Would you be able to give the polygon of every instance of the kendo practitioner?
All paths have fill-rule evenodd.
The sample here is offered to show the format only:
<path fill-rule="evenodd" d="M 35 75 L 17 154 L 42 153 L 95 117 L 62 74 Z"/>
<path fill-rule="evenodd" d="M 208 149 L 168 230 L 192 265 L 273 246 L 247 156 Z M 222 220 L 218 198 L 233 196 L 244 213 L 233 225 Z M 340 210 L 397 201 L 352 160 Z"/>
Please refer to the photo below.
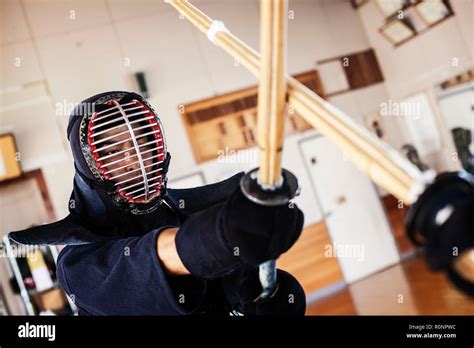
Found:
<path fill-rule="evenodd" d="M 268 207 L 254 203 L 244 196 L 239 186 L 243 172 L 217 183 L 188 189 L 167 189 L 167 173 L 171 158 L 160 118 L 145 99 L 134 93 L 115 91 L 96 95 L 85 100 L 75 107 L 69 119 L 67 134 L 74 158 L 75 172 L 68 216 L 57 222 L 11 233 L 9 238 L 21 244 L 52 245 L 67 245 L 58 255 L 57 274 L 60 285 L 77 306 L 80 315 L 182 315 L 187 314 L 242 315 L 303 315 L 305 311 L 305 295 L 300 283 L 290 274 L 278 269 L 276 289 L 267 300 L 258 299 L 262 290 L 258 275 L 258 265 L 265 261 L 275 259 L 294 244 L 302 232 L 304 217 L 300 209 L 294 204 L 275 207 Z"/>

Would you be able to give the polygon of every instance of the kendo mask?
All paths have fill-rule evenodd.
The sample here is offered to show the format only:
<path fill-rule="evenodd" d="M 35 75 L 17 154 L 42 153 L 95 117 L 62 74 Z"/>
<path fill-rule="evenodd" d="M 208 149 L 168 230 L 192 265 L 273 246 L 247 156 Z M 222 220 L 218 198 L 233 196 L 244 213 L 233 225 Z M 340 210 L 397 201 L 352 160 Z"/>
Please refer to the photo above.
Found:
<path fill-rule="evenodd" d="M 70 117 L 68 129 L 68 136 L 74 155 L 76 170 L 87 183 L 95 188 L 104 190 L 120 208 L 129 211 L 134 214 L 143 214 L 153 211 L 159 205 L 166 194 L 166 176 L 171 155 L 167 152 L 166 140 L 162 125 L 158 116 L 148 102 L 136 93 L 122 92 L 107 92 L 92 97 L 84 101 L 75 108 Z M 79 147 L 81 151 L 74 151 Z"/>

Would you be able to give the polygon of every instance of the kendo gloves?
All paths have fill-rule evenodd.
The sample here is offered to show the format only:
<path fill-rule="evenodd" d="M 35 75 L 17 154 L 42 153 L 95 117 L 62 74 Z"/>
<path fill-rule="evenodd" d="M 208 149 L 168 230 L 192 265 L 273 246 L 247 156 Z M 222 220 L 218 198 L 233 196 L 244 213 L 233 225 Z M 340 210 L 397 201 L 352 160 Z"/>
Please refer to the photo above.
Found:
<path fill-rule="evenodd" d="M 293 203 L 282 206 L 269 207 L 256 204 L 245 197 L 239 187 L 223 204 L 219 204 L 192 215 L 186 220 L 177 233 L 176 240 L 177 251 L 184 265 L 193 275 L 205 279 L 212 279 L 228 274 L 234 269 L 244 265 L 251 265 L 255 266 L 265 261 L 277 258 L 294 244 L 302 232 L 304 217 L 300 209 Z"/>
<path fill-rule="evenodd" d="M 277 270 L 278 288 L 270 297 L 264 300 L 254 301 L 262 293 L 262 288 L 259 279 L 259 271 L 257 266 L 252 268 L 241 268 L 222 278 L 223 288 L 228 302 L 231 307 L 233 313 L 247 315 L 279 315 L 304 316 L 306 307 L 306 297 L 303 289 L 299 282 L 290 274 L 282 270 Z"/>

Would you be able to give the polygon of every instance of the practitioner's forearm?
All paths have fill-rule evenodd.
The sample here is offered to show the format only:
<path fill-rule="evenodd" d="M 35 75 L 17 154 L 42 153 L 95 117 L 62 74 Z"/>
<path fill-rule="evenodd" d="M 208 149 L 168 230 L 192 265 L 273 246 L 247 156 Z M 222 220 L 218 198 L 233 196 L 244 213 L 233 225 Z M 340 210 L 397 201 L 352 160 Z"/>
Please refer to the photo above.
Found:
<path fill-rule="evenodd" d="M 182 262 L 177 252 L 175 241 L 175 238 L 179 228 L 170 228 L 166 229 L 160 233 L 157 239 L 157 252 L 160 259 L 166 272 L 170 275 L 186 275 L 190 273 L 186 268 Z"/>

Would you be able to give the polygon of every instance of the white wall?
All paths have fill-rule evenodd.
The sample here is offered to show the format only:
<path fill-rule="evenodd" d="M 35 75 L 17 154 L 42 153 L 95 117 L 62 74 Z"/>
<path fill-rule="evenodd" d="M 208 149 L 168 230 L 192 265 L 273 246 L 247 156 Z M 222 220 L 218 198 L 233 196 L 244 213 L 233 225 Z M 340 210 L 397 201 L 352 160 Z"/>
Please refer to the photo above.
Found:
<path fill-rule="evenodd" d="M 340 0 L 289 0 L 289 10 L 293 12 L 288 22 L 288 68 L 290 73 L 296 73 L 314 68 L 317 61 L 367 49 L 370 45 L 356 13 L 346 1 Z"/>
<path fill-rule="evenodd" d="M 455 0 L 451 2 L 455 15 L 427 31 L 399 46 L 395 47 L 380 34 L 378 30 L 384 23 L 384 18 L 374 1 L 370 1 L 358 10 L 363 25 L 370 44 L 374 49 L 378 58 L 384 77 L 389 99 L 395 102 L 419 92 L 427 93 L 435 114 L 435 121 L 439 126 L 440 135 L 442 143 L 442 150 L 422 159 L 429 165 L 440 171 L 457 169 L 459 164 L 452 161 L 453 145 L 449 135 L 442 126 L 437 99 L 433 88 L 441 82 L 462 72 L 473 66 L 473 31 L 472 23 L 474 16 L 474 2 L 469 0 Z M 392 118 L 391 122 L 398 130 L 398 143 L 396 147 L 412 140 L 407 131 L 405 121 L 399 118 Z"/>
<path fill-rule="evenodd" d="M 363 25 L 371 45 L 375 50 L 383 72 L 390 97 L 394 99 L 399 99 L 423 89 L 430 88 L 446 79 L 462 72 L 472 66 L 472 14 L 473 2 L 469 0 L 451 0 L 455 15 L 431 29 L 399 46 L 395 47 L 377 31 L 384 24 L 384 17 L 378 9 L 374 1 L 370 1 L 358 10 Z"/>
<path fill-rule="evenodd" d="M 145 71 L 152 101 L 163 120 L 173 158 L 170 173 L 171 180 L 198 170 L 203 170 L 208 182 L 249 166 L 239 163 L 231 168 L 213 161 L 197 166 L 177 108 L 180 104 L 198 100 L 256 84 L 257 80 L 223 51 L 208 41 L 206 37 L 185 20 L 170 6 L 158 0 L 63 0 L 25 1 L 5 0 L 0 4 L 1 27 L 1 90 L 23 85 L 21 90 L 1 94 L 2 101 L 1 130 L 15 132 L 25 169 L 43 168 L 44 173 L 57 215 L 62 218 L 67 212 L 67 203 L 72 185 L 73 169 L 65 134 L 68 114 L 59 106 L 69 106 L 93 94 L 109 90 L 136 90 L 132 74 L 137 71 Z M 315 69 L 315 61 L 369 48 L 369 43 L 357 13 L 344 0 L 290 0 L 289 5 L 292 15 L 289 20 L 288 69 L 292 73 Z M 224 21 L 229 30 L 253 47 L 258 49 L 259 13 L 257 0 L 200 0 L 192 2 L 212 17 Z M 303 135 L 298 135 L 288 141 L 283 162 L 295 169 L 303 186 L 309 185 L 305 172 L 299 172 L 297 147 L 290 145 Z M 312 221 L 320 219 L 311 189 L 303 187 L 303 194 L 298 200 Z M 14 67 L 15 57 L 21 57 L 22 67 Z"/>
<path fill-rule="evenodd" d="M 1 91 L 0 132 L 13 132 L 16 136 L 24 170 L 42 168 L 58 219 L 65 215 L 72 184 L 73 166 L 66 139 L 67 111 L 60 106 L 68 107 L 91 95 L 108 90 L 136 90 L 132 73 L 144 70 L 151 95 L 150 101 L 162 118 L 173 158 L 169 175 L 172 180 L 200 170 L 208 183 L 254 166 L 248 162 L 228 164 L 212 161 L 196 165 L 178 110 L 180 104 L 191 102 L 257 84 L 256 79 L 184 19 L 173 8 L 159 0 L 1 0 L 0 5 L 0 87 Z M 316 61 L 374 48 L 385 78 L 383 83 L 333 97 L 330 101 L 362 123 L 365 115 L 379 109 L 381 104 L 390 99 L 396 101 L 422 90 L 426 91 L 433 105 L 437 103 L 433 88 L 435 84 L 466 69 L 472 60 L 472 34 L 473 2 L 468 0 L 452 0 L 456 15 L 432 30 L 395 49 L 377 32 L 384 20 L 372 1 L 355 12 L 346 0 L 289 0 L 290 16 L 288 26 L 288 69 L 291 74 L 316 68 Z M 213 18 L 225 21 L 227 28 L 253 47 L 258 48 L 259 17 L 258 0 L 195 0 L 195 4 Z M 305 224 L 317 222 L 323 217 L 298 147 L 298 141 L 315 134 L 315 129 L 288 138 L 285 144 L 283 164 L 297 175 L 302 188 L 301 195 L 295 200 L 305 213 Z M 410 140 L 401 119 L 390 120 L 388 130 L 392 145 L 397 148 Z M 443 151 L 425 160 L 439 170 L 453 165 L 448 156 L 453 147 L 443 133 Z M 17 58 L 21 58 L 21 66 L 15 66 Z M 453 58 L 457 58 L 458 66 L 452 66 Z"/>

